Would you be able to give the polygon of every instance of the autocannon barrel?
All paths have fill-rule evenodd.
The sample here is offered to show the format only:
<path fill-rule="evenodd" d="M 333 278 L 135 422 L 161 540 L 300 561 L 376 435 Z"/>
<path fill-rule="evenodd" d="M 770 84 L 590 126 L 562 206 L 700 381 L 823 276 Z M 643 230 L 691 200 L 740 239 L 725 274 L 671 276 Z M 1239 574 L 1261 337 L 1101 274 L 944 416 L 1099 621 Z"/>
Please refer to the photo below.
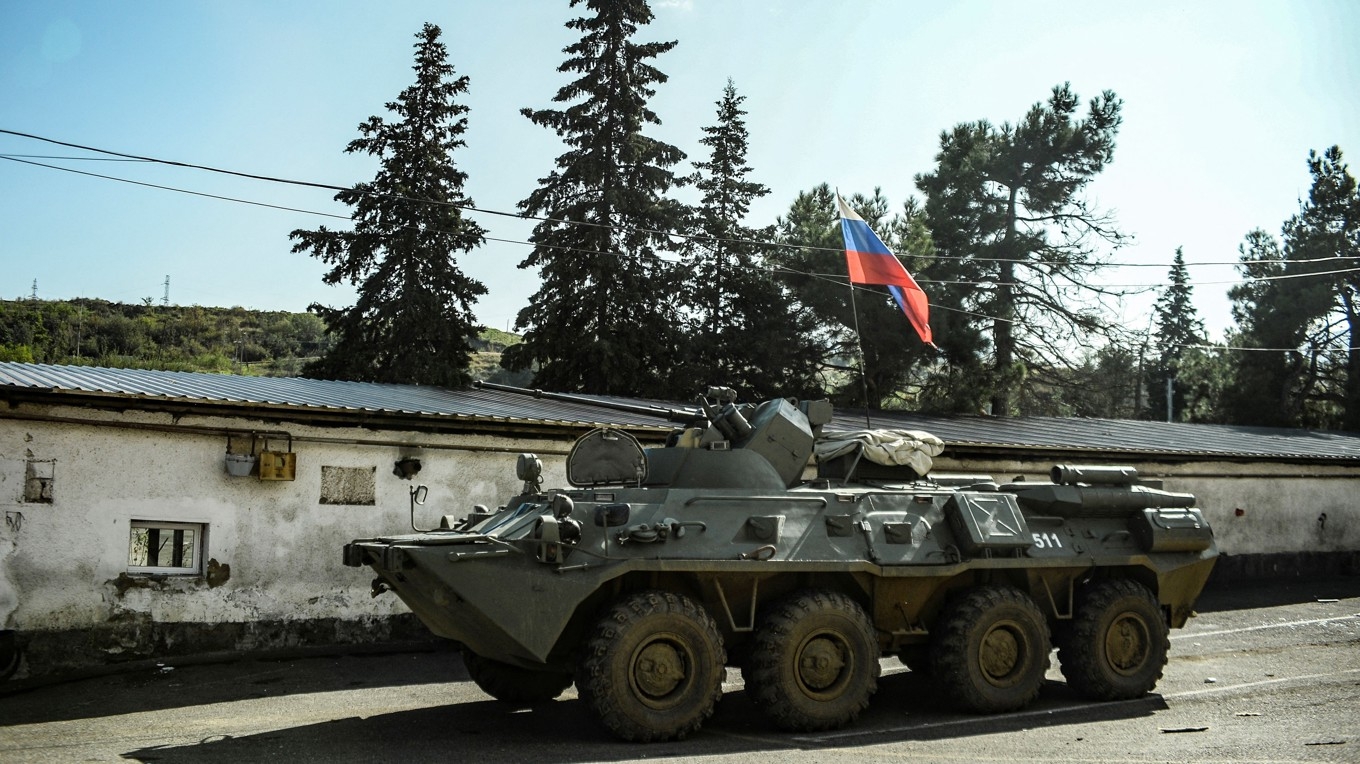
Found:
<path fill-rule="evenodd" d="M 538 398 L 593 406 L 649 416 L 661 417 L 674 422 L 688 423 L 705 416 L 703 410 L 696 408 L 670 408 L 659 406 L 618 402 L 568 394 L 548 392 L 537 389 L 531 389 L 480 381 L 473 381 L 474 389 L 485 389 L 506 392 Z"/>
<path fill-rule="evenodd" d="M 1028 510 L 1066 516 L 1123 516 L 1139 510 L 1153 508 L 1193 507 L 1196 499 L 1192 494 L 1170 492 L 1139 486 L 1086 485 L 1038 485 L 1010 484 L 1004 489 L 1015 494 L 1018 502 Z"/>
<path fill-rule="evenodd" d="M 1130 466 L 1095 466 L 1057 465 L 1051 469 L 1051 479 L 1053 483 L 1061 485 L 1074 485 L 1080 483 L 1091 485 L 1129 485 L 1138 479 L 1137 469 Z"/>

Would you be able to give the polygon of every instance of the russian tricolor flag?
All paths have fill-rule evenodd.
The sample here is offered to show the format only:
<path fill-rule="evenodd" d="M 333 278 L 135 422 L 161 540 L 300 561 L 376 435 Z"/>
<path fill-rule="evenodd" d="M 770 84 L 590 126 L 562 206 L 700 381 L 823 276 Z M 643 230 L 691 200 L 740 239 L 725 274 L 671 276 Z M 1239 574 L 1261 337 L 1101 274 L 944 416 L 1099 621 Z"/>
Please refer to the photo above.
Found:
<path fill-rule="evenodd" d="M 932 332 L 928 322 L 928 298 L 901 263 L 861 217 L 837 194 L 837 199 L 846 251 L 850 280 L 852 284 L 885 285 L 908 318 L 921 339 L 933 347 Z"/>

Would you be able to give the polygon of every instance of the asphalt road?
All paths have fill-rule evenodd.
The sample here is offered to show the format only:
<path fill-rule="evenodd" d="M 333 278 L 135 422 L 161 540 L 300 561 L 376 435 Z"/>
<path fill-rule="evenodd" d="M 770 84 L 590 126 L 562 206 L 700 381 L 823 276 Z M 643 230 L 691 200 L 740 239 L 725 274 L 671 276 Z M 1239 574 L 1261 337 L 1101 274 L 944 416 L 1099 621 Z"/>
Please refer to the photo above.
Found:
<path fill-rule="evenodd" d="M 1017 714 L 968 717 L 941 710 L 926 683 L 890 658 L 871 707 L 851 729 L 796 736 L 768 729 L 734 672 L 714 718 L 696 735 L 684 741 L 652 745 L 622 744 L 602 731 L 570 689 L 560 700 L 532 710 L 512 713 L 472 685 L 457 654 L 446 651 L 156 667 L 17 691 L 0 688 L 0 762 L 142 761 L 147 762 L 377 762 L 381 761 L 582 762 L 654 759 L 717 762 L 1025 762 L 1360 762 L 1360 577 L 1206 593 L 1190 626 L 1172 634 L 1172 658 L 1156 693 L 1135 701 L 1092 704 L 1069 693 L 1055 667 L 1036 704 Z"/>

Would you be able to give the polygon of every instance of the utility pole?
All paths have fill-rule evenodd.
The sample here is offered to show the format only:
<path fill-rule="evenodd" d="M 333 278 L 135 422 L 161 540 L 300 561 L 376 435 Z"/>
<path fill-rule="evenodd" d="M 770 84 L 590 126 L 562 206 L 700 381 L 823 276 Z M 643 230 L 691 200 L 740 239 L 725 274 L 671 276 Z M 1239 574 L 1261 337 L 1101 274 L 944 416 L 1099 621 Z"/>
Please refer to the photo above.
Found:
<path fill-rule="evenodd" d="M 1169 373 L 1166 379 L 1166 393 L 1165 391 L 1166 400 L 1167 422 L 1173 422 L 1173 377 Z"/>

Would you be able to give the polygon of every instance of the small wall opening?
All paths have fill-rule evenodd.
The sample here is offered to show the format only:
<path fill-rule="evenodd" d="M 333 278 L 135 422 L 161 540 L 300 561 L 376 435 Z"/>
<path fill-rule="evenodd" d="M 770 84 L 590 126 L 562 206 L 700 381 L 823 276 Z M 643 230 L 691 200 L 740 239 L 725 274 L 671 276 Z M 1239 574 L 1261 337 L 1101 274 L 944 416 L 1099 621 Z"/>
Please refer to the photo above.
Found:
<path fill-rule="evenodd" d="M 324 505 L 353 505 L 372 506 L 376 504 L 376 466 L 355 468 L 348 467 L 322 466 L 321 475 L 320 503 Z"/>
<path fill-rule="evenodd" d="M 31 459 L 26 462 L 23 501 L 27 503 L 53 503 L 53 495 L 55 460 L 37 460 Z"/>

